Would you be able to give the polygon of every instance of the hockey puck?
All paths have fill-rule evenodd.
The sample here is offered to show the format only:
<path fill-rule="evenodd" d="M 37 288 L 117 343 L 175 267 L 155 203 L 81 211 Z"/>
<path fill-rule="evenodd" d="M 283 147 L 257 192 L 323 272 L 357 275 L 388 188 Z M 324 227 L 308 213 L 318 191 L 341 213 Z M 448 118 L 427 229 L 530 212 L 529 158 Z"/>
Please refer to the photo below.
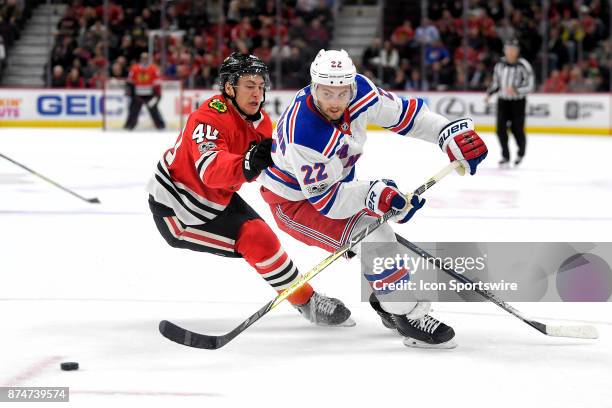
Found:
<path fill-rule="evenodd" d="M 76 362 L 64 362 L 60 364 L 61 370 L 66 371 L 78 370 L 79 366 L 80 365 Z"/>

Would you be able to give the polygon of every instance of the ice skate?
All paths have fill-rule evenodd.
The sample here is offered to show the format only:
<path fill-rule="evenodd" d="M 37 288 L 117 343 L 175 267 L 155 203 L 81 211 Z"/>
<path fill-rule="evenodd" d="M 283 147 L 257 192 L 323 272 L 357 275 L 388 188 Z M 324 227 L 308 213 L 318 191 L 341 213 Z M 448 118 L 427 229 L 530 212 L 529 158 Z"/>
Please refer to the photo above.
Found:
<path fill-rule="evenodd" d="M 351 312 L 340 300 L 334 298 L 330 298 L 313 291 L 313 294 L 308 302 L 303 305 L 293 305 L 306 319 L 319 326 L 327 326 L 350 327 L 355 326 L 355 321 L 350 318 Z"/>
<path fill-rule="evenodd" d="M 454 338 L 455 334 L 453 329 L 449 326 L 428 315 L 423 316 L 421 319 L 409 319 L 402 315 L 392 315 L 398 331 L 404 338 L 403 342 L 407 347 L 426 348 L 431 348 L 448 349 L 457 347 Z"/>
<path fill-rule="evenodd" d="M 392 314 L 385 311 L 380 305 L 380 303 L 374 294 L 375 293 L 371 293 L 369 300 L 371 306 L 377 313 L 381 319 L 382 323 L 386 328 L 391 329 L 396 329 L 396 325 L 394 320 Z"/>
<path fill-rule="evenodd" d="M 523 159 L 523 156 L 518 156 L 518 157 L 514 162 L 514 166 L 517 167 L 519 166 Z"/>
<path fill-rule="evenodd" d="M 508 169 L 510 166 L 510 160 L 505 158 L 504 158 L 498 162 L 499 168 L 502 169 Z"/>

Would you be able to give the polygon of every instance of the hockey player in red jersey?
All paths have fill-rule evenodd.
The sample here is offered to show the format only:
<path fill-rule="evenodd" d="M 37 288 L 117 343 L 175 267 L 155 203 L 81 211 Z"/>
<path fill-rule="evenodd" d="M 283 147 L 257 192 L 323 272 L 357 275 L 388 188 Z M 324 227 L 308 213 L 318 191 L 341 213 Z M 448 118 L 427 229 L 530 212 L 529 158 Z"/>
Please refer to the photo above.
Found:
<path fill-rule="evenodd" d="M 143 104 L 145 104 L 157 129 L 164 129 L 165 125 L 164 121 L 159 111 L 158 106 L 161 96 L 161 87 L 159 70 L 155 64 L 148 64 L 148 53 L 142 53 L 140 63 L 132 65 L 129 72 L 126 85 L 126 93 L 130 98 L 130 102 L 128 112 L 128 117 L 124 126 L 125 129 L 132 130 L 136 127 L 139 115 Z"/>
<path fill-rule="evenodd" d="M 272 125 L 270 118 L 261 108 L 265 100 L 265 92 L 269 85 L 267 66 L 257 57 L 233 53 L 220 66 L 220 86 L 222 93 L 205 101 L 198 110 L 191 113 L 184 128 L 173 147 L 165 152 L 148 186 L 150 209 L 159 232 L 171 246 L 229 257 L 244 258 L 277 293 L 287 288 L 299 278 L 298 270 L 282 247 L 276 235 L 254 210 L 237 193 L 243 184 L 257 179 L 261 171 L 271 165 Z M 305 284 L 287 299 L 305 317 L 315 324 L 333 326 L 354 326 L 348 309 L 339 300 L 318 294 L 309 284 Z"/>

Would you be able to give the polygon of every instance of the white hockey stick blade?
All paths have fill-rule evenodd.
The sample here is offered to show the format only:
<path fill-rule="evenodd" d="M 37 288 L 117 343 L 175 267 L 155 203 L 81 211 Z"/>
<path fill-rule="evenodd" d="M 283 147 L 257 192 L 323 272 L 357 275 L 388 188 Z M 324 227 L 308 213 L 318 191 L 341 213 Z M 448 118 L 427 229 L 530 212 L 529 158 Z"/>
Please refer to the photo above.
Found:
<path fill-rule="evenodd" d="M 558 326 L 546 325 L 546 334 L 551 336 L 558 337 L 580 338 L 585 339 L 598 339 L 598 333 L 597 329 L 593 326 L 588 325 L 566 326 Z"/>

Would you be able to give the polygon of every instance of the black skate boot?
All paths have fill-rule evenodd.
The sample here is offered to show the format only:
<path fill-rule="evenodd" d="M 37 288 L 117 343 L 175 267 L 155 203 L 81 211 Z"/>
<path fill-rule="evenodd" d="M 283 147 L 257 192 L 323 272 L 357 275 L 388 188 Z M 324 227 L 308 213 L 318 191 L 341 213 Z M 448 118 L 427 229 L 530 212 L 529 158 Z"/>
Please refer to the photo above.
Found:
<path fill-rule="evenodd" d="M 397 315 L 393 314 L 393 319 L 400 334 L 405 337 L 403 341 L 406 346 L 421 348 L 438 348 L 447 349 L 456 347 L 454 340 L 455 333 L 453 329 L 449 326 L 428 315 L 426 315 L 420 319 L 409 319 L 402 315 Z"/>
<path fill-rule="evenodd" d="M 293 305 L 306 319 L 317 325 L 324 326 L 335 326 L 350 327 L 355 326 L 354 320 L 350 318 L 351 312 L 340 300 L 334 298 L 330 298 L 313 291 L 313 294 L 308 302 L 303 305 Z"/>
<path fill-rule="evenodd" d="M 523 156 L 518 156 L 516 160 L 514 162 L 514 166 L 517 167 L 520 165 L 523 159 Z"/>
<path fill-rule="evenodd" d="M 383 325 L 389 329 L 396 329 L 396 325 L 391 314 L 383 310 L 379 302 L 374 293 L 371 293 L 369 300 L 371 306 L 377 313 L 380 317 Z"/>

